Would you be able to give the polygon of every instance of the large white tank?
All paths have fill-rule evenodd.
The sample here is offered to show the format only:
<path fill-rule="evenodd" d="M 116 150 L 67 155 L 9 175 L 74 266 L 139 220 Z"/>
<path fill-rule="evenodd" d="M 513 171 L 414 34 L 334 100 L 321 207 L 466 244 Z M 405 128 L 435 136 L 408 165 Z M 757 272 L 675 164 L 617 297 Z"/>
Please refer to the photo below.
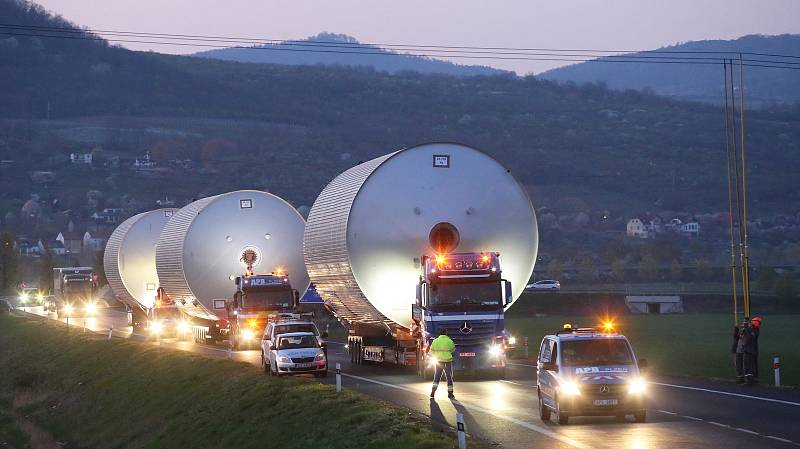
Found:
<path fill-rule="evenodd" d="M 256 259 L 252 269 L 256 273 L 269 273 L 280 269 L 287 273 L 293 287 L 302 295 L 309 286 L 309 278 L 303 262 L 302 241 L 305 221 L 292 205 L 274 195 L 256 190 L 241 190 L 198 200 L 178 210 L 164 227 L 156 251 L 156 266 L 161 285 L 173 299 L 196 300 L 210 312 L 215 312 L 214 300 L 231 298 L 235 290 L 233 278 L 244 273 L 246 266 L 242 259 L 244 251 L 255 252 Z"/>
<path fill-rule="evenodd" d="M 336 177 L 322 192 L 310 210 L 304 238 L 304 255 L 308 271 L 318 291 L 333 308 L 338 317 L 353 322 L 411 325 L 411 307 L 415 300 L 415 286 L 419 280 L 421 255 L 433 255 L 436 250 L 431 243 L 441 239 L 443 230 L 453 252 L 499 251 L 503 277 L 511 282 L 514 300 L 519 297 L 532 273 L 538 249 L 538 232 L 534 209 L 524 188 L 496 160 L 474 148 L 454 143 L 431 143 L 401 150 L 355 166 Z"/>
<path fill-rule="evenodd" d="M 108 240 L 104 255 L 104 269 L 110 287 L 117 298 L 131 306 L 135 307 L 148 308 L 152 306 L 159 283 L 156 267 L 156 245 L 162 230 L 176 209 L 159 209 L 136 215 L 127 219 L 116 228 Z"/>

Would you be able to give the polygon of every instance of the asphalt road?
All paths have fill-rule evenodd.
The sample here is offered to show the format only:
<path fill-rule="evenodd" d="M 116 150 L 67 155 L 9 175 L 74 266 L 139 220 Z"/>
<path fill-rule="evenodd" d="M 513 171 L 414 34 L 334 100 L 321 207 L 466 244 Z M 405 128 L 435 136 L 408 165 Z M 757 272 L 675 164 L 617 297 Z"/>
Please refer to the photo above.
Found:
<path fill-rule="evenodd" d="M 456 380 L 456 401 L 447 400 L 446 388 L 440 388 L 435 401 L 429 400 L 430 386 L 410 371 L 391 366 L 351 366 L 342 342 L 330 341 L 329 354 L 331 365 L 341 362 L 344 386 L 410 409 L 428 416 L 438 423 L 455 428 L 455 414 L 460 411 L 465 417 L 467 433 L 505 448 L 694 448 L 716 447 L 733 448 L 783 448 L 800 447 L 800 391 L 740 386 L 721 382 L 657 377 L 651 373 L 648 393 L 648 415 L 646 423 L 621 422 L 612 417 L 575 417 L 565 426 L 539 420 L 536 393 L 536 374 L 533 366 L 512 361 L 507 370 L 507 379 L 499 381 Z M 166 339 L 150 343 L 220 358 L 227 357 L 260 365 L 260 353 L 256 350 L 229 352 L 226 347 L 201 345 L 175 339 Z M 85 319 L 87 330 L 106 333 L 113 325 L 113 336 L 144 340 L 146 336 L 132 334 L 131 328 L 125 325 L 125 316 L 117 310 L 100 311 L 99 317 Z M 72 318 L 69 325 L 79 332 L 84 325 L 84 318 Z M 26 308 L 31 313 L 45 315 L 40 308 Z M 334 383 L 332 373 L 324 382 Z"/>

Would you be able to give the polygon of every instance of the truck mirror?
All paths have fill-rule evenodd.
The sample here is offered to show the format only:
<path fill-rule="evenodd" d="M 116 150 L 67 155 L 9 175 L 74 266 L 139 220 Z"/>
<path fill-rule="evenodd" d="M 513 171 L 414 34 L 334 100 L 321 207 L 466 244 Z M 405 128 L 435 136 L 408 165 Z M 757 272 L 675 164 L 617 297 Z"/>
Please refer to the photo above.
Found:
<path fill-rule="evenodd" d="M 504 288 L 504 292 L 505 304 L 508 305 L 512 303 L 513 302 L 512 287 L 510 281 L 506 280 L 503 281 Z"/>
<path fill-rule="evenodd" d="M 241 278 L 242 277 L 238 276 L 236 277 L 235 278 L 235 284 L 237 287 L 241 285 Z"/>
<path fill-rule="evenodd" d="M 422 292 L 423 284 L 418 284 L 414 287 L 416 287 L 416 301 L 418 305 L 422 305 Z"/>

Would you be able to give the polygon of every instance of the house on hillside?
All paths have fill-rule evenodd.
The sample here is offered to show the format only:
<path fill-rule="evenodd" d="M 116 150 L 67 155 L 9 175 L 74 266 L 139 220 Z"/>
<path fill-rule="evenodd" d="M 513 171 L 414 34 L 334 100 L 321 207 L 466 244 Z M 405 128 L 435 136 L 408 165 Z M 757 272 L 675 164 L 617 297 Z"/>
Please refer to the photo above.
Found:
<path fill-rule="evenodd" d="M 93 213 L 91 216 L 95 223 L 101 224 L 105 224 L 114 225 L 120 223 L 123 212 L 123 208 L 106 208 L 101 211 Z"/>
<path fill-rule="evenodd" d="M 87 230 L 84 234 L 83 238 L 82 251 L 87 252 L 92 251 L 96 252 L 101 251 L 104 249 L 110 235 L 109 231 L 101 230 Z"/>
<path fill-rule="evenodd" d="M 49 251 L 52 255 L 57 256 L 62 256 L 66 254 L 65 248 L 62 242 L 57 240 L 52 241 L 45 245 L 43 241 L 40 239 L 37 244 L 40 254 L 44 254 L 45 251 Z"/>
<path fill-rule="evenodd" d="M 629 237 L 642 238 L 649 238 L 649 232 L 647 228 L 640 218 L 634 218 L 629 220 L 627 224 L 627 234 Z"/>
<path fill-rule="evenodd" d="M 692 236 L 697 237 L 700 233 L 700 225 L 697 221 L 693 221 L 680 225 L 679 232 L 684 235 Z"/>
<path fill-rule="evenodd" d="M 56 238 L 64 247 L 66 254 L 80 254 L 83 246 L 83 242 L 84 232 L 76 231 L 74 223 L 70 221 L 67 226 L 66 230 L 59 232 Z"/>
<path fill-rule="evenodd" d="M 92 153 L 70 153 L 70 159 L 71 163 L 77 165 L 81 164 L 86 165 L 91 165 L 93 161 Z"/>
<path fill-rule="evenodd" d="M 145 155 L 140 158 L 136 158 L 133 164 L 133 168 L 138 171 L 146 171 L 154 169 L 157 165 L 155 161 L 151 159 L 150 151 L 146 151 Z"/>
<path fill-rule="evenodd" d="M 17 241 L 17 249 L 19 250 L 19 254 L 24 257 L 31 257 L 36 258 L 40 257 L 42 253 L 39 247 L 36 243 L 32 242 L 27 239 L 21 239 Z"/>

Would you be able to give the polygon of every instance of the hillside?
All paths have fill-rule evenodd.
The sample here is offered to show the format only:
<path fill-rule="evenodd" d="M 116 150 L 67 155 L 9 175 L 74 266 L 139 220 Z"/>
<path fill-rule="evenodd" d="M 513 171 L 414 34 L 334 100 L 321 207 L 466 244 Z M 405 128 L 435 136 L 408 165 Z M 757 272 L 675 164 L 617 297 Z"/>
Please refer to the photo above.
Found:
<path fill-rule="evenodd" d="M 406 71 L 460 76 L 491 75 L 511 73 L 485 66 L 471 65 L 461 65 L 438 59 L 401 54 L 372 45 L 361 44 L 355 38 L 346 35 L 323 32 L 315 36 L 295 41 L 247 48 L 231 48 L 203 51 L 193 55 L 199 57 L 241 62 L 281 64 L 286 65 L 318 65 L 348 67 L 368 67 L 380 72 L 395 73 Z M 317 47 L 303 46 L 309 43 L 322 43 L 345 44 L 345 48 L 321 46 Z M 313 49 L 317 51 L 306 51 Z"/>
<path fill-rule="evenodd" d="M 714 103 L 723 103 L 723 73 L 721 67 L 715 66 L 664 64 L 617 64 L 589 61 L 555 69 L 539 74 L 540 78 L 561 82 L 588 83 L 603 83 L 611 89 L 651 89 L 658 94 L 679 99 L 696 100 Z M 658 49 L 668 51 L 690 51 L 711 52 L 702 56 L 731 58 L 731 54 L 721 54 L 713 52 L 733 51 L 800 56 L 800 35 L 781 35 L 777 36 L 749 35 L 735 40 L 712 40 L 694 41 Z M 800 101 L 800 70 L 781 70 L 758 67 L 746 67 L 745 78 L 747 98 L 752 104 L 786 103 Z M 630 53 L 629 56 L 643 56 L 645 53 Z"/>
<path fill-rule="evenodd" d="M 96 41 L 55 39 L 37 36 L 10 36 L 0 40 L 0 160 L 11 160 L 0 176 L 0 219 L 15 224 L 23 205 L 34 194 L 40 203 L 89 214 L 102 205 L 121 205 L 132 210 L 145 208 L 166 195 L 180 202 L 236 188 L 268 189 L 297 205 L 310 205 L 324 185 L 341 171 L 357 163 L 405 146 L 433 140 L 454 140 L 477 146 L 503 162 L 530 191 L 537 207 L 547 207 L 559 213 L 610 214 L 616 220 L 641 211 L 668 210 L 695 213 L 727 209 L 721 112 L 718 107 L 684 103 L 644 93 L 611 91 L 595 85 L 568 86 L 532 77 L 492 76 L 456 77 L 405 72 L 394 75 L 356 68 L 253 64 L 129 51 Z M 750 189 L 754 213 L 796 212 L 800 207 L 795 168 L 800 162 L 800 109 L 793 107 L 748 112 L 747 139 L 751 164 Z M 52 26 L 66 23 L 24 2 L 0 0 L 0 14 L 7 22 Z M 98 162 L 89 166 L 69 164 L 69 153 L 98 150 Z M 158 163 L 158 171 L 134 170 L 133 161 L 149 151 Z M 34 171 L 53 171 L 53 179 L 33 179 Z M 103 201 L 85 201 L 89 190 L 101 192 Z"/>

